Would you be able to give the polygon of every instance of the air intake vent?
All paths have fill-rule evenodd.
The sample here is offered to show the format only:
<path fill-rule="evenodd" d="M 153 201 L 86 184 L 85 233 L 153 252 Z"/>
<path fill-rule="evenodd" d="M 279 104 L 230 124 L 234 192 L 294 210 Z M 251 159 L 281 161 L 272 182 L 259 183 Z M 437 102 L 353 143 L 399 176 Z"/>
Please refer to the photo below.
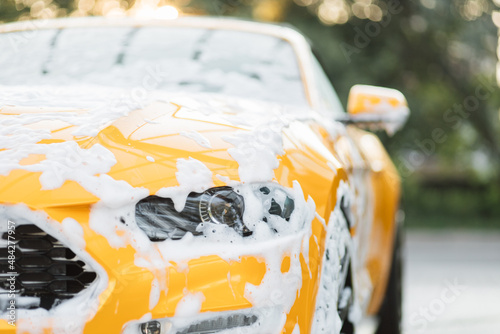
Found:
<path fill-rule="evenodd" d="M 16 272 L 15 290 L 16 298 L 16 307 L 28 309 L 33 308 L 43 308 L 48 310 L 55 306 L 65 299 L 70 299 L 90 285 L 98 276 L 90 268 L 69 249 L 63 245 L 56 239 L 34 225 L 18 225 L 15 230 L 15 270 L 11 270 L 8 259 L 9 255 L 7 245 L 8 236 L 6 232 L 2 234 L 0 242 L 0 312 L 5 312 L 8 302 L 8 296 L 10 285 L 11 272 Z"/>

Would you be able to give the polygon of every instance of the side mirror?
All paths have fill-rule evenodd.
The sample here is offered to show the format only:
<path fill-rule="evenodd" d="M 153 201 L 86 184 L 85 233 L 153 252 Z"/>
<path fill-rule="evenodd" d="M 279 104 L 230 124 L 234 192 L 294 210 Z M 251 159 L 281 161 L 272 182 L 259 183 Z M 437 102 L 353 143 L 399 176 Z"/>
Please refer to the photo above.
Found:
<path fill-rule="evenodd" d="M 371 130 L 378 130 L 382 129 L 386 131 L 388 135 L 392 135 L 403 127 L 409 116 L 409 110 L 406 99 L 402 93 L 396 90 L 387 88 L 363 85 L 356 85 L 351 88 L 348 99 L 347 109 L 349 118 L 348 123 L 358 124 L 358 126 L 367 128 Z"/>

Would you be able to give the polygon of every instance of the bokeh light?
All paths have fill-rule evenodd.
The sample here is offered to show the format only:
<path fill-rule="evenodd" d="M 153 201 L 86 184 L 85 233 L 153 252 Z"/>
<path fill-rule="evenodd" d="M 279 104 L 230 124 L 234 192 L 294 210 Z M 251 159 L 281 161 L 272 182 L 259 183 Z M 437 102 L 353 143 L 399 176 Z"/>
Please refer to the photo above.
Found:
<path fill-rule="evenodd" d="M 350 16 L 350 12 L 349 8 L 347 4 L 344 0 L 325 0 L 318 8 L 318 16 L 321 21 L 326 24 L 332 25 L 333 24 L 343 24 L 347 22 Z"/>

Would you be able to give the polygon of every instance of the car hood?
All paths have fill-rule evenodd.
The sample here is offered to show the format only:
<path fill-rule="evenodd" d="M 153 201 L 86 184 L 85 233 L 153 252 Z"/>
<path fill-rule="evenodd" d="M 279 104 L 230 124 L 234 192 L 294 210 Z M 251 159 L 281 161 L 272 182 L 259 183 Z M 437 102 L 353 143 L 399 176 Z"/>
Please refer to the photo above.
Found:
<path fill-rule="evenodd" d="M 96 180 L 102 175 L 107 175 L 115 181 L 123 181 L 134 188 L 143 188 L 153 195 L 161 188 L 179 186 L 178 161 L 196 160 L 204 164 L 212 174 L 213 185 L 224 185 L 230 180 L 241 181 L 241 175 L 236 157 L 247 159 L 249 155 L 269 162 L 267 167 L 276 168 L 278 163 L 276 156 L 283 152 L 282 146 L 272 147 L 277 138 L 265 138 L 279 133 L 281 143 L 281 130 L 285 123 L 284 118 L 300 114 L 298 110 L 267 103 L 210 95 L 156 94 L 147 101 L 141 101 L 140 106 L 111 99 L 91 106 L 71 108 L 71 98 L 64 100 L 60 92 L 57 99 L 45 98 L 44 107 L 36 106 L 36 99 L 23 97 L 0 102 L 0 125 L 3 125 L 0 144 L 0 203 L 24 203 L 33 208 L 97 203 L 102 198 L 99 193 L 91 190 L 98 187 L 104 180 Z M 244 148 L 236 153 L 235 147 Z M 56 107 L 58 102 L 64 107 Z M 252 176 L 246 181 L 254 181 Z"/>

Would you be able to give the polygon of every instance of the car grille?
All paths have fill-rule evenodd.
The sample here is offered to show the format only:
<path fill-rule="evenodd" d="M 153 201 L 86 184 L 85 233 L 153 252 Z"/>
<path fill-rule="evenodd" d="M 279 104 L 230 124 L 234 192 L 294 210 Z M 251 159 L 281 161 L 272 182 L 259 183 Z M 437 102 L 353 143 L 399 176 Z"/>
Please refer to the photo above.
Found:
<path fill-rule="evenodd" d="M 64 246 L 61 242 L 34 225 L 17 225 L 15 231 L 15 271 L 9 268 L 7 240 L 9 236 L 6 232 L 2 234 L 0 247 L 0 311 L 6 311 L 8 300 L 10 273 L 15 272 L 16 282 L 15 286 L 16 304 L 17 308 L 44 308 L 48 310 L 55 306 L 62 301 L 73 297 L 91 284 L 98 276 L 91 269 L 68 248 Z M 22 297 L 32 297 L 24 299 L 24 303 Z"/>

